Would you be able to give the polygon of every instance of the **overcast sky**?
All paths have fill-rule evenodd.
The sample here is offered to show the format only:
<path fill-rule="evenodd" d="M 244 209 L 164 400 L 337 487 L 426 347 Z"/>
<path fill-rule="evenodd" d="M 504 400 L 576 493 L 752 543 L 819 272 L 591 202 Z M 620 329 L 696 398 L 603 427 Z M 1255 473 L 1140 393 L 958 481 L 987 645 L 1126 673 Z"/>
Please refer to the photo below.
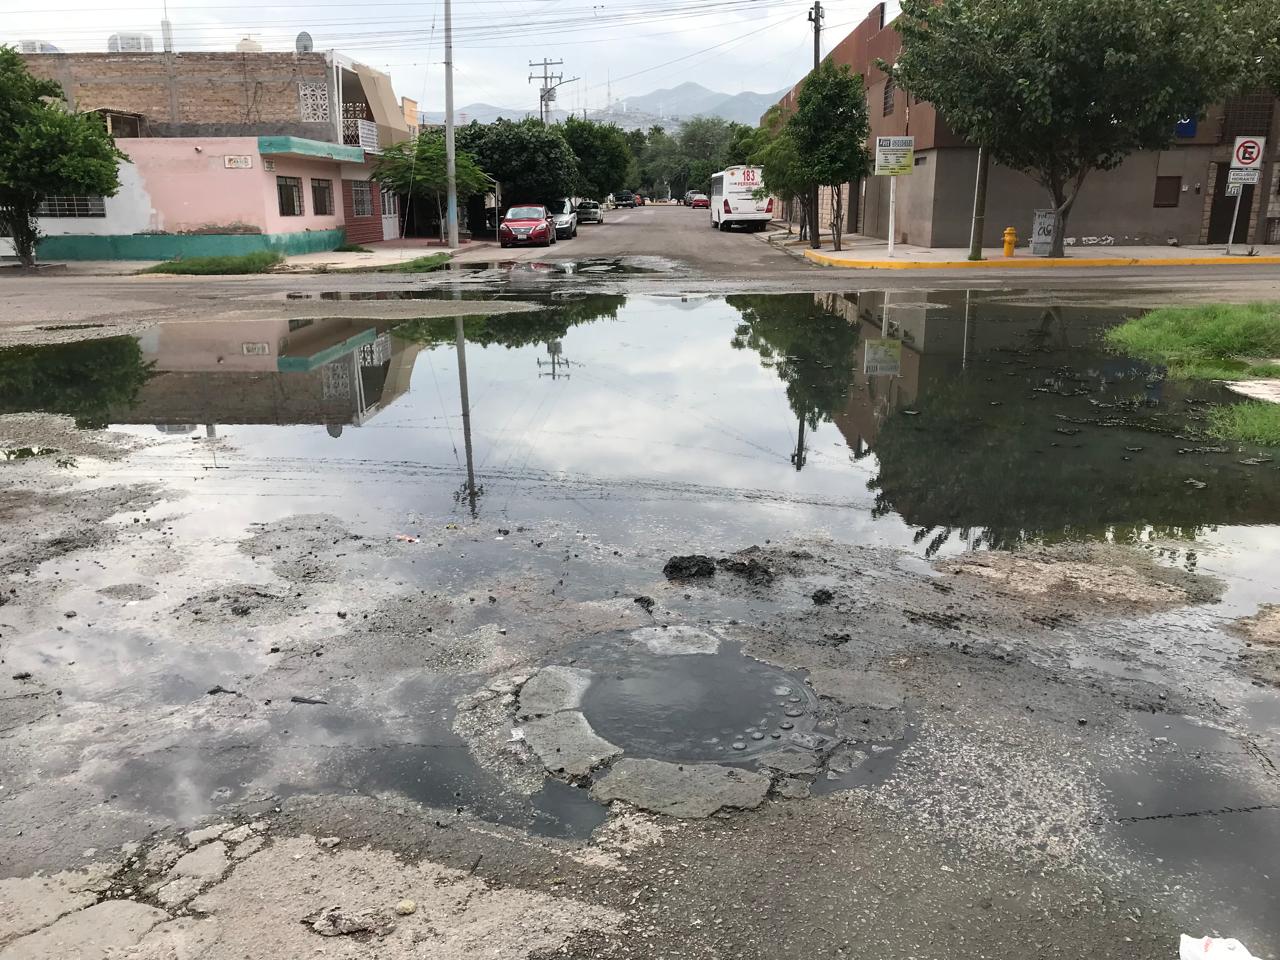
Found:
<path fill-rule="evenodd" d="M 789 88 L 807 69 L 813 47 L 807 16 L 810 0 L 453 0 L 457 106 L 481 101 L 503 107 L 537 109 L 536 88 L 528 82 L 529 60 L 562 59 L 564 76 L 582 79 L 561 89 L 561 108 L 603 108 L 609 89 L 615 100 L 690 81 L 730 94 L 749 90 L 763 93 Z M 292 50 L 298 30 L 309 30 L 317 50 L 334 49 L 391 74 L 397 94 L 418 99 L 428 111 L 443 107 L 443 1 L 437 0 L 169 0 L 177 50 L 229 50 L 247 34 L 270 50 Z M 119 30 L 150 33 L 159 51 L 163 4 L 157 0 L 15 0 L 2 0 L 3 6 L 15 8 L 0 15 L 0 43 L 38 38 L 67 51 L 106 51 L 107 36 Z M 846 35 L 873 5 L 869 0 L 830 0 L 826 5 L 824 52 Z"/>

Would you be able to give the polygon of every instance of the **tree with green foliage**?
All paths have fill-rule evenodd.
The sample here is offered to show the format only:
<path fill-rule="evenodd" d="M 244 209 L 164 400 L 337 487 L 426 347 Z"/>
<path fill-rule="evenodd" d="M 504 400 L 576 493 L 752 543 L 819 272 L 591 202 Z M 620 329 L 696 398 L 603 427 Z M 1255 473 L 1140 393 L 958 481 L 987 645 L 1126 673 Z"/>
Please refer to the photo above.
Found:
<path fill-rule="evenodd" d="M 572 195 L 577 179 L 577 165 L 573 152 L 559 127 L 546 125 L 536 118 L 517 121 L 501 119 L 491 124 L 482 125 L 475 121 L 457 131 L 457 147 L 473 155 L 480 168 L 501 184 L 504 205 L 535 203 Z"/>
<path fill-rule="evenodd" d="M 806 168 L 801 159 L 791 131 L 784 125 L 775 132 L 762 127 L 761 143 L 749 159 L 751 163 L 762 168 L 762 196 L 772 195 L 785 204 L 800 202 L 807 222 L 810 218 L 808 208 L 810 200 Z"/>
<path fill-rule="evenodd" d="M 627 175 L 635 163 L 627 137 L 616 125 L 599 123 L 569 115 L 562 127 L 562 132 L 576 158 L 578 174 L 576 193 L 601 200 L 628 185 Z"/>
<path fill-rule="evenodd" d="M 1063 257 L 1066 222 L 1089 172 L 1115 168 L 1133 151 L 1163 149 L 1171 140 L 1180 117 L 1197 116 L 1239 82 L 1240 53 L 1232 35 L 1231 0 L 943 0 L 904 0 L 896 26 L 904 45 L 895 65 L 882 64 L 906 90 L 937 107 L 949 126 L 968 141 L 984 145 L 999 163 L 1028 174 L 1050 194 L 1057 221 L 1051 256 Z"/>
<path fill-rule="evenodd" d="M 837 65 L 828 58 L 806 78 L 797 97 L 795 112 L 788 118 L 787 128 L 800 164 L 799 172 L 808 183 L 830 187 L 831 205 L 830 212 L 834 249 L 840 251 L 844 219 L 843 185 L 856 181 L 869 174 L 872 168 L 867 142 L 870 128 L 865 94 L 861 76 L 851 72 L 847 65 Z M 815 249 L 820 245 L 819 212 L 815 210 L 811 219 L 810 244 Z"/>
<path fill-rule="evenodd" d="M 61 102 L 62 91 L 57 83 L 32 77 L 21 56 L 10 47 L 0 47 L 0 228 L 13 238 L 16 253 L 23 266 L 34 266 L 39 231 L 35 215 L 46 196 L 71 194 L 113 196 L 119 188 L 118 161 L 124 158 L 98 115 L 69 112 Z"/>
<path fill-rule="evenodd" d="M 677 142 L 683 159 L 684 183 L 678 185 L 672 181 L 673 194 L 677 186 L 709 193 L 712 175 L 724 169 L 727 164 L 730 146 L 735 136 L 734 126 L 720 117 L 695 117 L 684 124 L 680 131 Z"/>
<path fill-rule="evenodd" d="M 375 162 L 373 173 L 374 179 L 409 197 L 411 202 L 419 199 L 429 201 L 434 205 L 440 229 L 441 241 L 445 239 L 446 219 L 444 210 L 448 194 L 445 141 L 442 131 L 425 128 L 416 139 L 394 144 L 385 148 Z M 490 180 L 478 166 L 474 157 L 465 150 L 457 150 L 455 160 L 457 198 L 461 202 L 490 188 Z"/>

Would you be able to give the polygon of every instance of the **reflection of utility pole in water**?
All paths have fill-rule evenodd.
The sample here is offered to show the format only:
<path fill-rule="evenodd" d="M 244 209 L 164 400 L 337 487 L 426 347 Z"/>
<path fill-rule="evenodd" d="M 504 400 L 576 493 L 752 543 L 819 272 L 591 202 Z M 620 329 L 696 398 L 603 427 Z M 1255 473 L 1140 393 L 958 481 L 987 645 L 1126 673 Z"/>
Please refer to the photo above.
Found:
<path fill-rule="evenodd" d="M 558 340 L 553 340 L 546 343 L 547 352 L 550 359 L 545 361 L 538 357 L 536 361 L 539 368 L 539 377 L 550 376 L 553 380 L 561 377 L 570 378 L 568 370 L 572 363 L 562 356 L 563 352 L 562 342 Z M 545 364 L 551 368 L 549 372 L 544 373 L 541 369 Z"/>
<path fill-rule="evenodd" d="M 465 350 L 465 336 L 463 319 L 460 315 L 455 318 L 456 336 L 456 347 L 466 463 L 467 478 L 466 483 L 466 492 L 472 518 L 476 518 L 478 494 L 475 481 L 466 361 Z"/>
<path fill-rule="evenodd" d="M 804 415 L 802 412 L 798 418 L 798 436 L 796 450 L 792 453 L 790 458 L 797 472 L 802 470 L 807 460 L 807 453 L 805 443 L 805 432 L 806 424 Z"/>
<path fill-rule="evenodd" d="M 970 291 L 966 290 L 962 350 L 962 369 L 967 369 L 967 359 L 969 340 L 969 335 L 971 308 L 971 298 Z"/>

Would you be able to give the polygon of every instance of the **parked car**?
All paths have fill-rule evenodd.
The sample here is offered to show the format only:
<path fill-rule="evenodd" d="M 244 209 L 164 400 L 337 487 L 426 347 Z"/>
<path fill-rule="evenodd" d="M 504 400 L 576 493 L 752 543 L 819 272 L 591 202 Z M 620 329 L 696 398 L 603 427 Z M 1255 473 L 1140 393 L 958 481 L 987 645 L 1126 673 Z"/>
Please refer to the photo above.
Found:
<path fill-rule="evenodd" d="M 635 200 L 636 206 L 642 206 L 646 205 L 646 199 L 644 196 L 637 194 L 635 196 Z"/>
<path fill-rule="evenodd" d="M 694 190 L 690 190 L 685 193 L 682 202 L 684 206 L 690 206 L 693 198 L 698 192 Z"/>
<path fill-rule="evenodd" d="M 704 194 L 697 193 L 692 196 L 689 203 L 690 207 L 695 208 L 710 208 L 710 200 L 708 196 Z"/>
<path fill-rule="evenodd" d="M 508 208 L 499 231 L 500 245 L 503 249 L 512 246 L 549 246 L 557 241 L 557 231 L 550 213 L 544 205 L 521 205 Z"/>
<path fill-rule="evenodd" d="M 574 202 L 566 197 L 548 201 L 545 205 L 553 221 L 556 229 L 557 239 L 571 239 L 577 236 L 577 229 L 579 220 Z"/>
<path fill-rule="evenodd" d="M 614 195 L 615 206 L 622 208 L 622 207 L 633 208 L 636 206 L 636 198 L 633 192 L 627 191 L 621 191 Z"/>
<path fill-rule="evenodd" d="M 586 200 L 579 203 L 577 209 L 578 223 L 604 223 L 603 208 L 600 203 L 593 200 Z"/>

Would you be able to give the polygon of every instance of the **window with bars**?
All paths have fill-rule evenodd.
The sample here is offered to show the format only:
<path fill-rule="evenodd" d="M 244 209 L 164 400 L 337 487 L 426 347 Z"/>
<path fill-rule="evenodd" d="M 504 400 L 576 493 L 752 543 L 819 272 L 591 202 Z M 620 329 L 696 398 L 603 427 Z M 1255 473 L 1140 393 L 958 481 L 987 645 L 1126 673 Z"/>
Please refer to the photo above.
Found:
<path fill-rule="evenodd" d="M 1178 176 L 1156 176 L 1155 181 L 1153 207 L 1160 208 L 1170 208 L 1179 206 L 1182 178 Z"/>
<path fill-rule="evenodd" d="M 279 211 L 281 216 L 304 216 L 304 208 L 301 177 L 277 176 L 277 185 L 279 204 Z"/>
<path fill-rule="evenodd" d="M 313 200 L 313 214 L 318 215 L 332 215 L 334 211 L 332 181 L 328 179 L 313 179 L 311 180 Z"/>
<path fill-rule="evenodd" d="M 37 209 L 36 217 L 59 218 L 105 218 L 105 198 L 101 196 L 77 195 L 47 196 Z"/>
<path fill-rule="evenodd" d="M 883 116 L 888 116 L 894 113 L 896 89 L 896 84 L 893 78 L 891 77 L 886 79 L 883 92 L 882 113 Z"/>
<path fill-rule="evenodd" d="M 369 181 L 352 181 L 352 216 L 359 217 L 373 216 L 372 190 Z"/>

